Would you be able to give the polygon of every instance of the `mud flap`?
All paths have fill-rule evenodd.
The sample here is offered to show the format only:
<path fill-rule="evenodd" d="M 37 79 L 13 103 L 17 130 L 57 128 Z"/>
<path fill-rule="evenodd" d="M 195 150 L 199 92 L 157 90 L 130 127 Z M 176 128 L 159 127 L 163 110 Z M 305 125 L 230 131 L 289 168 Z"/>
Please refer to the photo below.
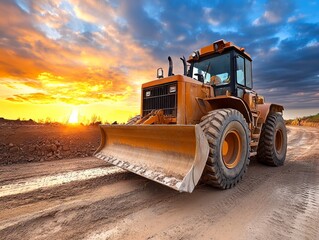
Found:
<path fill-rule="evenodd" d="M 209 146 L 206 138 L 202 130 L 199 125 L 100 125 L 101 133 L 101 142 L 100 146 L 94 154 L 98 158 L 104 160 L 109 163 L 137 174 L 144 177 L 162 184 L 181 192 L 192 192 L 199 180 L 205 167 L 209 152 Z"/>

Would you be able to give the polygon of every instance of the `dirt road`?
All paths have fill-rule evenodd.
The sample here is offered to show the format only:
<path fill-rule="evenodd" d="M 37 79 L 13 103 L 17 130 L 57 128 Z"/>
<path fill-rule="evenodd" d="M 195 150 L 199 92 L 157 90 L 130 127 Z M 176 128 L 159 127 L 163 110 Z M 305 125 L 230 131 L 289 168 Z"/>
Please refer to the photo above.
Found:
<path fill-rule="evenodd" d="M 289 127 L 288 155 L 285 166 L 277 168 L 264 166 L 252 161 L 248 173 L 242 182 L 233 189 L 222 191 L 202 185 L 198 186 L 192 194 L 180 193 L 158 184 L 104 163 L 97 159 L 91 158 L 73 159 L 6 166 L 0 166 L 0 239 L 319 239 L 319 128 Z"/>

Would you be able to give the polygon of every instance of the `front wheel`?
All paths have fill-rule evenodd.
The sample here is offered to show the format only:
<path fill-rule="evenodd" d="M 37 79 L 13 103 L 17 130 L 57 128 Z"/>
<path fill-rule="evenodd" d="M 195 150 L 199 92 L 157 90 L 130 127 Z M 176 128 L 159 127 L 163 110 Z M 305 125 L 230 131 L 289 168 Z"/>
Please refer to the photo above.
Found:
<path fill-rule="evenodd" d="M 249 163 L 250 141 L 249 129 L 246 121 L 242 114 L 238 111 L 233 109 L 220 109 L 209 112 L 206 116 L 204 116 L 200 124 L 206 136 L 209 143 L 210 149 L 209 155 L 202 178 L 203 181 L 208 184 L 223 189 L 227 189 L 233 187 L 241 180 L 247 169 Z"/>
<path fill-rule="evenodd" d="M 261 133 L 260 139 L 257 152 L 257 160 L 262 163 L 268 165 L 275 166 L 279 166 L 283 165 L 286 157 L 287 145 L 287 133 L 285 123 L 283 119 L 281 114 L 277 113 L 273 113 L 268 116 L 266 121 L 263 126 Z"/>

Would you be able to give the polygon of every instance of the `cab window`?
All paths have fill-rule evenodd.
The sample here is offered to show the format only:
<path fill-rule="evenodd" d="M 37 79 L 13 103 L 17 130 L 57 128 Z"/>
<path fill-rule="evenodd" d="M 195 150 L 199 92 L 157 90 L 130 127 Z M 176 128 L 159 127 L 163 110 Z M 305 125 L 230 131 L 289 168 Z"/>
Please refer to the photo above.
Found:
<path fill-rule="evenodd" d="M 244 86 L 245 84 L 245 75 L 244 58 L 243 58 L 239 56 L 237 58 L 237 69 L 236 73 L 237 77 L 237 83 Z"/>
<path fill-rule="evenodd" d="M 248 88 L 252 88 L 252 78 L 251 65 L 251 61 L 240 56 L 237 56 L 236 59 L 236 64 L 237 68 L 236 73 L 237 83 L 240 85 L 248 87 Z"/>
<path fill-rule="evenodd" d="M 230 83 L 230 55 L 229 53 L 227 54 L 219 55 L 219 56 L 211 58 L 197 62 L 194 63 L 192 73 L 192 77 L 195 79 L 199 80 L 199 75 L 203 76 L 204 83 L 212 83 L 217 86 L 224 85 L 226 85 Z"/>
<path fill-rule="evenodd" d="M 247 59 L 245 59 L 245 69 L 246 81 L 246 85 L 248 88 L 252 88 L 252 73 L 251 69 L 252 69 L 251 65 L 251 61 L 250 61 Z"/>

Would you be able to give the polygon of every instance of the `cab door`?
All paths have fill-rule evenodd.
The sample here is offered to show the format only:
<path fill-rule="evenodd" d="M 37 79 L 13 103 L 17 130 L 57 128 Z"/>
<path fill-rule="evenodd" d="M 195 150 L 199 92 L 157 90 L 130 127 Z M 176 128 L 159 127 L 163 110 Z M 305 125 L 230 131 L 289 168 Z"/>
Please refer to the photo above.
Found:
<path fill-rule="evenodd" d="M 237 94 L 237 97 L 242 98 L 249 108 L 249 109 L 253 111 L 256 110 L 256 102 L 257 96 L 256 92 L 252 90 L 252 65 L 250 60 L 238 54 L 235 58 L 235 77 L 236 81 L 235 82 L 235 86 Z"/>
<path fill-rule="evenodd" d="M 235 76 L 236 82 L 235 80 L 235 85 L 237 96 L 237 97 L 242 98 L 244 97 L 245 92 L 246 88 L 247 90 L 251 90 L 252 88 L 252 65 L 250 60 L 238 54 L 236 55 L 235 56 Z"/>

